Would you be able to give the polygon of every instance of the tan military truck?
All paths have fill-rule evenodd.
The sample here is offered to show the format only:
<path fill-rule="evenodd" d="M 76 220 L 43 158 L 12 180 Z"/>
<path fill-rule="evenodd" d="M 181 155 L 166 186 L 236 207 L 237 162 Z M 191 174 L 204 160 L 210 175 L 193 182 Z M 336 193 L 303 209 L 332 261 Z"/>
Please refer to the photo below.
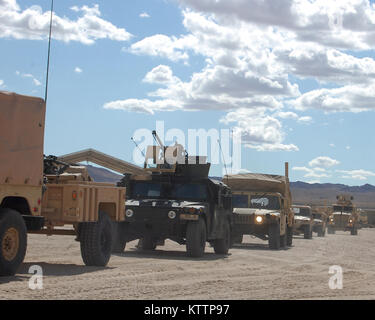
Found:
<path fill-rule="evenodd" d="M 353 197 L 346 195 L 339 195 L 335 198 L 337 199 L 337 203 L 332 205 L 332 213 L 330 214 L 328 223 L 327 230 L 329 234 L 334 234 L 337 230 L 344 231 L 350 231 L 352 235 L 358 235 L 358 225 L 359 215 L 356 206 L 352 203 Z"/>
<path fill-rule="evenodd" d="M 241 243 L 243 239 L 243 235 L 252 235 L 264 240 L 268 240 L 269 248 L 274 249 L 292 245 L 294 216 L 291 206 L 292 200 L 289 184 L 288 171 L 288 165 L 286 162 L 285 171 L 285 176 L 272 175 L 268 174 L 258 174 L 250 173 L 224 176 L 223 180 L 232 190 L 232 200 L 234 219 L 232 230 L 232 244 Z"/>
<path fill-rule="evenodd" d="M 87 265 L 107 265 L 113 245 L 113 223 L 124 219 L 125 188 L 92 182 L 87 175 L 79 168 L 70 167 L 66 164 L 58 163 L 55 159 L 50 157 L 43 161 L 44 124 L 45 120 L 45 104 L 43 99 L 4 92 L 0 92 L 0 250 L 0 275 L 14 275 L 25 256 L 27 245 L 27 232 L 32 233 L 75 235 L 81 243 L 82 258 Z"/>
<path fill-rule="evenodd" d="M 303 234 L 305 239 L 312 239 L 313 235 L 314 219 L 313 220 L 312 210 L 310 206 L 294 205 L 292 207 L 294 214 L 294 221 L 293 232 L 296 236 L 297 235 Z"/>

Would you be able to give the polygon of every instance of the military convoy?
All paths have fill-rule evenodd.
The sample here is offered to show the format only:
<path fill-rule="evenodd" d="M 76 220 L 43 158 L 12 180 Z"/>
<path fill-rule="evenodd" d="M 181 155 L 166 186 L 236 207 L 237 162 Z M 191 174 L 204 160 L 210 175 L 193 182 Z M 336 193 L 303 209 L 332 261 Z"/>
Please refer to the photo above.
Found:
<path fill-rule="evenodd" d="M 358 225 L 359 215 L 356 206 L 352 203 L 353 198 L 346 195 L 339 195 L 335 198 L 337 199 L 337 203 L 332 205 L 332 212 L 329 217 L 328 223 L 327 230 L 329 234 L 334 234 L 337 230 L 344 231 L 350 231 L 352 235 L 358 235 Z"/>
<path fill-rule="evenodd" d="M 243 235 L 251 235 L 268 241 L 269 248 L 277 250 L 284 247 L 292 245 L 294 220 L 291 208 L 292 199 L 289 185 L 288 170 L 288 164 L 285 165 L 285 176 L 272 175 L 266 174 L 256 174 L 250 173 L 224 176 L 225 183 L 232 189 L 233 197 L 233 208 L 234 220 L 232 234 L 232 243 L 234 244 L 243 242 Z"/>
<path fill-rule="evenodd" d="M 308 206 L 293 206 L 288 177 L 288 163 L 285 167 L 285 176 L 252 173 L 231 175 L 225 175 L 222 181 L 209 178 L 210 165 L 205 157 L 189 156 L 181 145 L 165 147 L 154 131 L 153 135 L 159 146 L 148 146 L 144 167 L 127 174 L 118 185 L 93 182 L 85 167 L 62 161 L 53 156 L 43 157 L 45 109 L 44 100 L 12 93 L 0 92 L 1 119 L 0 134 L 0 275 L 14 275 L 26 255 L 27 233 L 51 235 L 70 235 L 80 242 L 82 259 L 86 265 L 105 266 L 108 262 L 112 252 L 123 252 L 127 242 L 139 239 L 139 249 L 153 250 L 168 238 L 186 247 L 187 254 L 192 257 L 203 257 L 207 241 L 217 254 L 227 254 L 232 245 L 243 241 L 243 235 L 251 235 L 267 241 L 270 249 L 278 249 L 292 245 L 293 234 L 302 234 L 310 240 L 313 232 L 324 237 L 326 226 L 331 234 L 337 230 L 350 231 L 352 235 L 358 235 L 359 215 L 352 198 L 342 195 L 338 196 L 329 216 Z M 116 161 L 116 166 L 123 167 L 123 163 Z"/>

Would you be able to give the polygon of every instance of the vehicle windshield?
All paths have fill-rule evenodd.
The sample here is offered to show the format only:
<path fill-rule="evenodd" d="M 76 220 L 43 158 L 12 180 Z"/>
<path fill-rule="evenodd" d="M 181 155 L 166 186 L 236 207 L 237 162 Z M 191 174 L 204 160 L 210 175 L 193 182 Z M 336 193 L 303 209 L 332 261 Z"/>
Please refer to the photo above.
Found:
<path fill-rule="evenodd" d="M 248 195 L 242 195 L 234 194 L 232 197 L 233 208 L 248 208 Z"/>
<path fill-rule="evenodd" d="M 296 215 L 304 216 L 306 217 L 310 217 L 310 210 L 307 208 L 293 207 L 293 210 Z"/>
<path fill-rule="evenodd" d="M 205 185 L 201 184 L 190 183 L 188 184 L 174 184 L 171 189 L 170 196 L 170 198 L 174 199 L 183 200 L 203 200 L 207 198 L 207 189 Z"/>
<path fill-rule="evenodd" d="M 281 210 L 280 206 L 279 197 L 275 196 L 265 195 L 252 195 L 250 199 L 250 208 L 254 208 L 272 210 Z"/>
<path fill-rule="evenodd" d="M 341 212 L 352 213 L 353 211 L 353 207 L 349 206 L 333 206 L 333 211 L 336 212 Z"/>
<path fill-rule="evenodd" d="M 138 198 L 136 199 L 143 198 L 160 198 L 161 194 L 161 184 L 157 183 L 141 182 L 137 182 L 133 184 L 131 189 L 132 193 L 132 198 Z"/>
<path fill-rule="evenodd" d="M 131 186 L 131 198 L 137 199 L 152 198 L 150 199 L 158 198 L 180 200 L 199 200 L 201 201 L 207 199 L 207 190 L 206 185 L 197 183 L 192 183 L 182 184 L 178 183 L 174 184 L 165 184 L 154 182 L 134 182 Z"/>

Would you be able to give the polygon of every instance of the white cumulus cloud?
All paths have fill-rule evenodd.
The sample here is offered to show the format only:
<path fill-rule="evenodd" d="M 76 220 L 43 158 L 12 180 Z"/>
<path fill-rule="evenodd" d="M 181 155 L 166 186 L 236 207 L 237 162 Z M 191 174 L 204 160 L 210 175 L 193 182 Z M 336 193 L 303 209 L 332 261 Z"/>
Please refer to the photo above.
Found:
<path fill-rule="evenodd" d="M 139 17 L 142 18 L 150 18 L 150 15 L 146 12 L 144 12 L 140 14 Z"/>
<path fill-rule="evenodd" d="M 341 163 L 339 161 L 326 156 L 320 156 L 310 161 L 309 164 L 310 167 L 327 168 L 335 166 Z"/>
<path fill-rule="evenodd" d="M 96 3 L 92 8 L 85 5 L 81 7 L 75 6 L 71 10 L 81 15 L 75 20 L 74 20 L 54 14 L 53 21 L 53 30 L 52 35 L 54 39 L 66 42 L 75 41 L 85 44 L 93 44 L 96 40 L 105 38 L 116 41 L 128 41 L 132 35 L 123 28 L 118 28 L 110 22 L 105 20 L 100 17 L 100 12 L 99 7 Z M 22 11 L 15 0 L 0 0 L 0 38 L 7 38 L 41 40 L 46 39 L 48 35 L 50 22 L 50 11 L 43 12 L 42 7 L 33 5 Z"/>
<path fill-rule="evenodd" d="M 366 180 L 370 177 L 375 177 L 375 173 L 371 171 L 360 169 L 356 170 L 338 170 L 336 171 L 343 174 L 345 174 L 341 177 L 346 179 L 361 180 Z"/>
<path fill-rule="evenodd" d="M 221 119 L 222 123 L 234 125 L 236 133 L 241 135 L 246 146 L 258 150 L 298 150 L 297 146 L 288 141 L 282 122 L 289 119 L 305 125 L 313 122 L 312 117 L 301 112 L 312 108 L 327 112 L 357 112 L 375 110 L 375 61 L 371 55 L 363 50 L 372 49 L 375 42 L 375 7 L 367 0 L 324 1 L 320 0 L 288 0 L 281 2 L 270 0 L 238 0 L 228 1 L 206 0 L 179 0 L 182 5 L 183 24 L 186 32 L 181 35 L 156 34 L 143 38 L 123 50 L 139 55 L 145 55 L 187 65 L 198 55 L 205 64 L 200 70 L 196 70 L 184 81 L 174 75 L 172 66 L 158 65 L 146 74 L 143 81 L 161 86 L 153 92 L 148 92 L 149 99 L 126 99 L 107 103 L 104 107 L 150 113 L 179 110 L 187 111 L 214 110 L 226 111 L 226 115 Z M 297 80 L 312 80 L 319 88 L 301 94 Z M 320 172 L 311 167 L 315 176 Z M 354 52 L 361 52 L 361 57 L 356 57 Z"/>

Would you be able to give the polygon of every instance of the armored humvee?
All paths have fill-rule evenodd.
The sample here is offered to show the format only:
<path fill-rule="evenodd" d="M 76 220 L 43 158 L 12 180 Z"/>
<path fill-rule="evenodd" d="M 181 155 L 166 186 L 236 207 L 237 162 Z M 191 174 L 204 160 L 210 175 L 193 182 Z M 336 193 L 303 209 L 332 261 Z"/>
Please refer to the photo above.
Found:
<path fill-rule="evenodd" d="M 294 214 L 294 220 L 293 233 L 297 235 L 303 234 L 305 239 L 312 239 L 313 235 L 314 220 L 313 218 L 312 211 L 310 206 L 306 206 L 294 205 L 292 207 Z"/>
<path fill-rule="evenodd" d="M 283 176 L 264 174 L 255 174 L 251 173 L 232 175 L 225 175 L 224 180 L 232 190 L 233 196 L 233 203 L 234 223 L 232 233 L 232 244 L 241 243 L 245 234 L 252 235 L 264 240 L 268 240 L 270 249 L 280 249 L 278 248 L 292 245 L 293 233 L 294 214 L 291 208 L 291 194 L 289 186 L 288 171 L 288 163 L 285 167 L 286 174 Z"/>
<path fill-rule="evenodd" d="M 358 223 L 359 215 L 356 206 L 352 203 L 353 198 L 346 195 L 339 195 L 335 198 L 337 199 L 337 203 L 332 205 L 332 212 L 329 217 L 328 225 L 327 229 L 329 234 L 334 234 L 336 230 L 345 231 L 350 231 L 352 235 L 358 235 Z"/>
<path fill-rule="evenodd" d="M 156 146 L 150 146 L 146 156 L 144 175 L 126 175 L 121 184 L 127 187 L 127 200 L 125 204 L 125 222 L 123 226 L 123 245 L 129 241 L 140 239 L 139 244 L 140 249 L 153 250 L 159 245 L 163 245 L 166 238 L 186 246 L 187 254 L 192 257 L 200 257 L 204 254 L 206 242 L 211 243 L 216 254 L 227 254 L 230 246 L 230 236 L 232 224 L 231 190 L 224 183 L 208 178 L 210 166 L 202 157 L 190 157 L 186 155 L 171 165 L 167 157 L 170 148 L 177 152 L 181 155 L 181 149 L 171 147 L 163 148 L 160 155 L 160 148 Z M 149 158 L 153 158 L 154 167 L 148 167 L 147 162 Z"/>

